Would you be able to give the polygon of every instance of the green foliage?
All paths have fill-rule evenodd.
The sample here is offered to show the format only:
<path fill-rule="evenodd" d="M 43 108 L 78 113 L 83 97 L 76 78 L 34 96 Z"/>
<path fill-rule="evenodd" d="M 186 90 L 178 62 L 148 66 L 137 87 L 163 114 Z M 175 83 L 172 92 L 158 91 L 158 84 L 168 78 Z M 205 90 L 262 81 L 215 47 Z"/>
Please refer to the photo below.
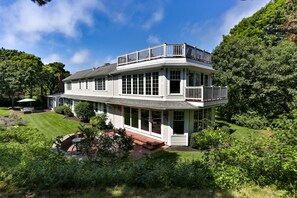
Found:
<path fill-rule="evenodd" d="M 106 122 L 107 118 L 105 113 L 100 113 L 102 114 L 98 114 L 95 116 L 91 117 L 90 122 L 91 125 L 96 128 L 100 130 L 106 129 Z"/>
<path fill-rule="evenodd" d="M 248 139 L 233 141 L 230 147 L 219 150 L 215 150 L 205 154 L 204 157 L 205 162 L 209 165 L 209 168 L 213 171 L 216 184 L 223 187 L 238 187 L 243 184 L 247 184 L 251 182 L 257 183 L 257 184 L 262 186 L 269 185 L 275 185 L 282 189 L 286 189 L 292 192 L 297 188 L 296 160 L 296 148 L 297 143 L 296 138 L 292 140 L 291 138 L 297 135 L 296 131 L 292 132 L 286 131 L 276 131 L 272 137 L 251 137 Z"/>
<path fill-rule="evenodd" d="M 65 106 L 58 106 L 54 107 L 54 110 L 56 113 L 65 115 L 69 117 L 72 117 L 73 115 L 73 114 L 69 106 L 63 105 Z"/>
<path fill-rule="evenodd" d="M 215 130 L 215 129 L 209 127 L 201 132 L 195 133 L 194 132 L 191 138 L 192 139 L 191 144 L 192 147 L 197 148 L 203 150 L 221 147 L 221 148 L 224 147 L 228 146 L 230 144 L 231 138 L 229 134 L 224 132 L 219 129 Z"/>
<path fill-rule="evenodd" d="M 87 121 L 95 114 L 93 110 L 92 104 L 87 102 L 80 102 L 76 104 L 74 110 L 77 116 L 78 117 L 83 121 Z"/>
<path fill-rule="evenodd" d="M 241 126 L 243 126 L 254 129 L 265 129 L 268 125 L 269 127 L 269 121 L 264 117 L 259 116 L 256 112 L 252 111 L 249 111 L 246 113 L 234 115 L 231 119 L 238 125 Z"/>
<path fill-rule="evenodd" d="M 229 103 L 219 110 L 220 115 L 230 121 L 234 115 L 246 113 L 249 111 L 255 111 L 261 117 L 265 117 L 270 120 L 276 118 L 280 115 L 287 113 L 291 111 L 290 107 L 296 97 L 297 69 L 295 66 L 297 63 L 297 45 L 291 42 L 283 41 L 278 46 L 266 47 L 262 44 L 254 39 L 246 39 L 230 38 L 228 42 L 223 43 L 214 51 L 213 60 L 214 66 L 218 71 L 215 75 L 214 82 L 218 84 L 228 85 L 228 95 Z"/>
<path fill-rule="evenodd" d="M 54 111 L 59 114 L 64 114 L 64 107 L 66 106 L 56 106 L 55 108 L 54 106 Z"/>

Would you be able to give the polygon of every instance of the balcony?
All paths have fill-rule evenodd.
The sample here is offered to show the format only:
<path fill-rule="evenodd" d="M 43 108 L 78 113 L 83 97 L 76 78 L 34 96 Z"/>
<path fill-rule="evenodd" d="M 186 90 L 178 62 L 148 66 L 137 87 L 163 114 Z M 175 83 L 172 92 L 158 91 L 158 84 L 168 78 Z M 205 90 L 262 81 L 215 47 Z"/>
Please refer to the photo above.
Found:
<path fill-rule="evenodd" d="M 215 86 L 199 86 L 195 87 L 186 87 L 185 90 L 185 94 L 186 100 L 199 101 L 205 102 L 209 101 L 226 100 L 227 100 L 227 87 Z"/>
<path fill-rule="evenodd" d="M 166 43 L 161 45 L 153 47 L 127 54 L 120 56 L 117 57 L 117 65 L 120 66 L 135 63 L 163 58 L 189 58 L 189 59 L 198 61 L 210 64 L 211 58 L 211 53 L 205 51 L 187 44 L 166 44 Z"/>

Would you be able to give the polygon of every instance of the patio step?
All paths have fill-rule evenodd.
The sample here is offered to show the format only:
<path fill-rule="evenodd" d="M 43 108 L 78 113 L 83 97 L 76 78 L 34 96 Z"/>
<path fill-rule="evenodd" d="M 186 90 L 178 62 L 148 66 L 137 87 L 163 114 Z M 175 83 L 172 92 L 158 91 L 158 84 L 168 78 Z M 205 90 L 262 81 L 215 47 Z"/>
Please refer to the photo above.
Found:
<path fill-rule="evenodd" d="M 147 149 L 152 150 L 156 149 L 164 145 L 164 142 L 157 140 L 154 139 L 146 136 L 140 135 L 142 134 L 137 134 L 129 131 L 128 133 L 127 131 L 127 135 L 131 136 L 134 140 L 134 144 L 141 146 Z"/>

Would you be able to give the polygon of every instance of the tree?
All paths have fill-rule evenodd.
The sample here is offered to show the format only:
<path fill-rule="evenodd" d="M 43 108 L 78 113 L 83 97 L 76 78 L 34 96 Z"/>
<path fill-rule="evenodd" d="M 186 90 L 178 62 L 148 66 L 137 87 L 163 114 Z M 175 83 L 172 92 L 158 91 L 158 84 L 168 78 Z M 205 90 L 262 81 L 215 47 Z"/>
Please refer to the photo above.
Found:
<path fill-rule="evenodd" d="M 44 83 L 47 88 L 48 89 L 50 94 L 56 93 L 58 92 L 62 92 L 64 91 L 63 87 L 64 88 L 62 80 L 67 77 L 70 76 L 70 72 L 65 70 L 64 67 L 66 66 L 62 63 L 58 62 L 53 62 L 55 63 L 50 63 L 46 65 L 43 67 Z"/>
<path fill-rule="evenodd" d="M 52 0 L 30 0 L 35 3 L 36 3 L 40 6 L 42 6 L 50 2 Z"/>
<path fill-rule="evenodd" d="M 14 61 L 14 63 L 20 66 L 21 75 L 23 76 L 22 83 L 24 83 L 24 86 L 28 89 L 30 98 L 32 98 L 33 94 L 33 88 L 40 83 L 41 79 L 41 74 L 43 63 L 42 63 L 40 58 L 34 55 L 30 54 L 23 53 L 18 56 L 14 56 L 12 60 Z"/>

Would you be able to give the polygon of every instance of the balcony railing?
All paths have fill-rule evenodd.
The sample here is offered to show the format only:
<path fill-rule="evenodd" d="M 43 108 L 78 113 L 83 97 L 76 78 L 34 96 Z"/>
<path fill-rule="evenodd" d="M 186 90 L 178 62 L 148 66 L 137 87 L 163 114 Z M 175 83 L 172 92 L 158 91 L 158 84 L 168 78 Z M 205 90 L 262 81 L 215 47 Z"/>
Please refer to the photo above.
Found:
<path fill-rule="evenodd" d="M 227 99 L 227 87 L 215 86 L 199 86 L 195 87 L 186 87 L 185 89 L 186 99 L 191 100 L 206 101 L 225 100 Z"/>
<path fill-rule="evenodd" d="M 166 44 L 166 43 L 161 45 L 153 47 L 127 54 L 120 56 L 117 57 L 117 62 L 118 66 L 130 64 L 140 62 L 157 59 L 160 58 L 187 58 L 198 61 L 208 63 L 210 63 L 211 59 L 211 53 L 205 51 L 187 44 Z"/>

